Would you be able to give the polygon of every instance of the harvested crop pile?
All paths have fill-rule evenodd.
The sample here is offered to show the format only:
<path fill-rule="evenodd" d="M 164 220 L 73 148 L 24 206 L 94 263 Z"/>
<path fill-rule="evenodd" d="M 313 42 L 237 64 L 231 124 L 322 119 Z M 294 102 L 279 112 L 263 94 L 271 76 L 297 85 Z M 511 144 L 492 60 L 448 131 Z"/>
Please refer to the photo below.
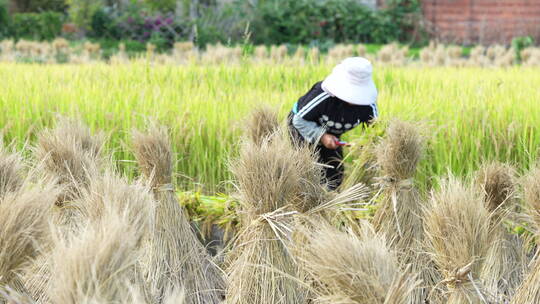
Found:
<path fill-rule="evenodd" d="M 386 131 L 385 136 L 375 149 L 378 167 L 380 168 L 380 176 L 377 178 L 381 196 L 378 207 L 373 219 L 373 224 L 377 232 L 384 235 L 393 249 L 400 253 L 398 257 L 403 266 L 411 264 L 414 270 L 418 272 L 424 286 L 432 286 L 437 277 L 422 245 L 424 238 L 423 215 L 424 204 L 419 192 L 414 183 L 414 177 L 416 173 L 418 164 L 424 152 L 424 140 L 420 134 L 418 127 L 413 124 L 396 120 L 391 122 Z M 429 289 L 420 289 L 415 290 L 415 297 L 411 303 L 425 301 Z"/>
<path fill-rule="evenodd" d="M 431 200 L 431 205 L 425 214 L 424 224 L 429 252 L 441 275 L 443 280 L 437 284 L 432 296 L 442 296 L 439 300 L 448 303 L 485 303 L 489 298 L 479 279 L 482 264 L 491 246 L 490 216 L 480 195 L 453 178 L 451 178 L 442 182 L 441 189 L 433 194 Z"/>
<path fill-rule="evenodd" d="M 247 122 L 246 134 L 249 140 L 253 141 L 255 143 L 259 144 L 266 138 L 278 131 L 279 127 L 279 123 L 276 111 L 268 106 L 260 106 L 251 112 L 248 117 Z"/>
<path fill-rule="evenodd" d="M 149 240 L 150 249 L 146 272 L 146 280 L 150 286 L 150 293 L 152 301 L 161 302 L 168 291 L 176 289 L 180 286 L 184 288 L 187 304 L 208 304 L 220 302 L 224 286 L 221 271 L 213 262 L 203 246 L 198 239 L 178 201 L 172 179 L 173 157 L 169 138 L 165 129 L 156 125 L 151 125 L 145 133 L 137 131 L 133 132 L 133 142 L 135 155 L 141 171 L 153 191 L 156 200 L 154 225 Z"/>
<path fill-rule="evenodd" d="M 516 185 L 515 170 L 509 165 L 493 162 L 482 166 L 476 175 L 476 183 L 483 196 L 486 207 L 491 214 L 491 232 L 492 244 L 484 261 L 480 276 L 484 286 L 492 298 L 498 302 L 509 302 L 522 280 L 526 261 L 522 242 L 518 236 L 511 234 L 505 226 L 505 222 L 513 219 L 517 210 L 516 197 Z"/>
<path fill-rule="evenodd" d="M 228 286 L 226 300 L 228 304 L 283 303 L 302 303 L 306 301 L 307 291 L 296 279 L 298 269 L 288 252 L 286 244 L 289 233 L 287 223 L 294 212 L 294 202 L 301 202 L 301 194 L 304 188 L 302 177 L 304 163 L 298 160 L 303 159 L 302 155 L 280 136 L 265 139 L 259 144 L 247 141 L 242 147 L 239 158 L 232 164 L 232 170 L 235 177 L 241 211 L 240 215 L 241 229 L 227 261 Z"/>
<path fill-rule="evenodd" d="M 310 225 L 318 228 L 305 231 L 306 243 L 298 250 L 303 250 L 302 261 L 311 277 L 317 284 L 315 290 L 317 303 L 343 303 L 354 304 L 399 303 L 403 304 L 408 303 L 413 295 L 413 292 L 420 282 L 416 280 L 416 274 L 410 272 L 410 268 L 406 269 L 400 268 L 396 253 L 391 250 L 382 236 L 376 234 L 372 227 L 365 222 L 362 226 L 362 231 L 360 235 L 340 231 L 329 225 L 319 221 Z"/>
<path fill-rule="evenodd" d="M 524 190 L 524 198 L 528 217 L 534 230 L 535 237 L 538 237 L 540 229 L 540 168 L 536 167 L 528 174 L 524 180 L 523 186 Z M 540 260 L 536 254 L 535 258 L 528 267 L 528 271 L 522 283 L 517 290 L 511 302 L 513 304 L 537 303 L 540 302 Z"/>

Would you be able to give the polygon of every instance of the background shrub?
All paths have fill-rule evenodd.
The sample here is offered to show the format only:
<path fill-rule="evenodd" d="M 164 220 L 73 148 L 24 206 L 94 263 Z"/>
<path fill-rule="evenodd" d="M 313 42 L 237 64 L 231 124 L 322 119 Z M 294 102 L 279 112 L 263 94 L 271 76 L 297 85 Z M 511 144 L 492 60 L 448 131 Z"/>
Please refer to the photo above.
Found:
<path fill-rule="evenodd" d="M 10 32 L 10 18 L 8 13 L 7 4 L 7 0 L 0 0 L 0 39 L 3 39 L 9 36 Z"/>
<path fill-rule="evenodd" d="M 67 5 L 66 0 L 16 0 L 16 5 L 18 12 L 37 12 L 50 11 L 63 12 L 67 9 Z"/>
<path fill-rule="evenodd" d="M 328 40 L 336 43 L 349 42 L 359 42 L 382 43 L 399 40 L 406 40 L 414 25 L 412 15 L 420 12 L 418 1 L 400 0 L 390 1 L 385 9 L 373 10 L 355 0 L 266 0 L 254 9 L 252 22 L 254 26 L 253 37 L 255 43 L 275 44 L 290 43 L 297 43 L 308 44 L 314 41 L 323 41 Z"/>
<path fill-rule="evenodd" d="M 47 12 L 37 13 L 22 13 L 14 14 L 11 27 L 13 36 L 18 39 L 51 40 L 60 35 L 61 33 L 64 17 L 61 13 L 48 11 Z"/>
<path fill-rule="evenodd" d="M 69 19 L 75 24 L 79 27 L 79 29 L 85 32 L 91 29 L 91 24 L 92 18 L 97 11 L 103 8 L 104 4 L 102 0 L 67 0 L 69 7 Z"/>
<path fill-rule="evenodd" d="M 317 46 L 323 51 L 337 43 L 385 43 L 393 41 L 410 42 L 418 39 L 418 30 L 421 10 L 418 0 L 388 0 L 385 8 L 373 10 L 356 0 L 233 0 L 227 1 L 199 0 L 194 15 L 190 13 L 192 1 L 188 0 L 24 0 L 16 2 L 22 9 L 31 11 L 49 9 L 45 13 L 23 14 L 19 13 L 10 20 L 6 12 L 6 0 L 0 0 L 0 25 L 5 24 L 0 29 L 0 36 L 6 37 L 36 39 L 52 39 L 54 35 L 60 35 L 59 24 L 69 20 L 71 38 L 89 37 L 93 39 L 133 40 L 145 44 L 150 41 L 160 49 L 171 47 L 173 42 L 193 39 L 199 47 L 204 47 L 208 44 L 280 44 Z M 51 13 L 59 10 L 67 14 L 64 18 L 61 13 Z"/>

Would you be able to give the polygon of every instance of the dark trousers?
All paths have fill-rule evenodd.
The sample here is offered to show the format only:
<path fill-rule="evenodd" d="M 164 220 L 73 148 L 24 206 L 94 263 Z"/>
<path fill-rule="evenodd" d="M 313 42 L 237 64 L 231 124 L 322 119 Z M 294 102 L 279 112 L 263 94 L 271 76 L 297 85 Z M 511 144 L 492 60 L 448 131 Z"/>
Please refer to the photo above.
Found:
<path fill-rule="evenodd" d="M 335 190 L 340 186 L 344 177 L 344 168 L 342 163 L 343 159 L 343 152 L 342 147 L 338 147 L 336 150 L 328 149 L 320 144 L 315 144 L 315 151 L 317 154 L 319 163 L 324 165 L 324 179 L 321 183 L 327 183 L 329 190 Z M 290 136 L 295 146 L 299 146 L 308 144 L 292 123 L 292 118 L 294 114 L 291 112 L 288 117 L 288 127 Z"/>

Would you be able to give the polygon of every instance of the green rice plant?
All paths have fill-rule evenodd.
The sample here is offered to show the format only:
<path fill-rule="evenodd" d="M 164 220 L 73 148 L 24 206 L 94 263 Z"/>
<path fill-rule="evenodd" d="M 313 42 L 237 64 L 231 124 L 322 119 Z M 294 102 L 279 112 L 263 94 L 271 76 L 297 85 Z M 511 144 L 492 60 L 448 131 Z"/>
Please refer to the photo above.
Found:
<path fill-rule="evenodd" d="M 244 123 L 246 115 L 263 102 L 278 109 L 280 120 L 285 117 L 296 100 L 307 91 L 312 84 L 324 78 L 332 70 L 332 65 L 324 63 L 301 66 L 243 62 L 237 65 L 228 64 L 168 66 L 152 65 L 142 61 L 121 65 L 45 65 L 0 63 L 0 75 L 2 82 L 0 89 L 0 120 L 7 141 L 15 140 L 20 149 L 28 140 L 35 141 L 37 132 L 54 124 L 58 113 L 68 116 L 79 116 L 93 131 L 102 130 L 111 135 L 106 148 L 112 152 L 121 169 L 134 177 L 135 167 L 133 155 L 124 148 L 124 143 L 129 141 L 129 129 L 143 127 L 147 116 L 152 116 L 171 128 L 171 141 L 174 154 L 181 150 L 184 157 L 174 157 L 175 172 L 182 172 L 173 176 L 186 189 L 201 184 L 205 193 L 230 190 L 230 174 L 227 168 L 227 158 L 238 154 L 237 142 L 246 127 Z M 447 167 L 456 175 L 464 175 L 477 169 L 483 160 L 495 160 L 515 164 L 520 173 L 529 168 L 537 156 L 540 143 L 540 111 L 536 110 L 540 94 L 536 84 L 540 83 L 540 74 L 534 68 L 520 67 L 497 69 L 439 67 L 435 68 L 404 68 L 375 66 L 374 78 L 380 93 L 378 102 L 381 124 L 390 117 L 411 121 L 422 121 L 431 126 L 425 161 L 419 165 L 418 184 L 431 183 L 432 177 L 447 173 Z M 344 140 L 352 140 L 363 136 L 364 132 L 358 128 L 346 135 Z"/>

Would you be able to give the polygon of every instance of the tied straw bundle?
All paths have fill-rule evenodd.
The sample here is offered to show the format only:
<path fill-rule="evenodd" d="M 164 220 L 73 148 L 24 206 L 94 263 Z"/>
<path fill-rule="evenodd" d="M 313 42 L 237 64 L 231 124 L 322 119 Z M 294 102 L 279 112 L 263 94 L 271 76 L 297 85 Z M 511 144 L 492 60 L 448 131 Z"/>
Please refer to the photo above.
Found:
<path fill-rule="evenodd" d="M 134 286 L 132 282 L 141 253 L 138 247 L 149 225 L 150 213 L 144 212 L 148 207 L 137 203 L 148 204 L 148 199 L 127 200 L 134 204 L 128 207 L 140 212 L 135 213 L 115 205 L 124 203 L 123 201 L 107 200 L 107 204 L 114 205 L 103 209 L 99 218 L 87 220 L 79 231 L 73 233 L 67 238 L 61 235 L 55 237 L 54 241 L 55 245 L 49 257 L 51 280 L 47 292 L 51 303 L 59 304 L 80 303 L 130 303 L 142 301 L 138 297 L 142 292 L 138 284 Z M 87 203 L 100 198 L 95 194 L 85 199 Z M 107 199 L 111 198 L 111 193 L 102 193 Z M 145 194 L 133 192 L 132 197 L 136 194 Z M 117 189 L 108 189 L 113 191 Z"/>
<path fill-rule="evenodd" d="M 80 197 L 80 190 L 85 189 L 91 179 L 98 175 L 99 170 L 104 163 L 104 160 L 101 155 L 104 143 L 104 137 L 102 133 L 92 135 L 89 128 L 80 122 L 61 117 L 55 128 L 43 130 L 38 136 L 37 140 L 37 144 L 33 151 L 35 159 L 39 161 L 39 171 L 43 173 L 43 177 L 48 180 L 57 182 L 58 185 L 64 189 L 61 197 L 57 203 L 57 207 L 63 207 L 71 201 Z"/>
<path fill-rule="evenodd" d="M 437 279 L 429 258 L 422 252 L 426 251 L 422 247 L 424 236 L 423 222 L 422 218 L 423 208 L 419 192 L 414 185 L 414 177 L 424 149 L 424 141 L 417 127 L 409 123 L 395 120 L 391 122 L 386 131 L 386 135 L 376 148 L 377 164 L 381 171 L 382 176 L 378 178 L 379 193 L 382 197 L 373 219 L 375 230 L 385 236 L 391 247 L 401 254 L 397 257 L 403 265 L 412 264 L 415 272 L 419 272 L 419 277 L 425 285 L 432 285 Z M 415 296 L 410 303 L 419 303 L 425 300 L 427 293 L 426 289 L 420 288 L 415 291 Z"/>
<path fill-rule="evenodd" d="M 487 210 L 490 212 L 492 237 L 492 245 L 489 249 L 481 270 L 480 277 L 488 293 L 498 302 L 509 302 L 523 278 L 523 274 L 526 261 L 522 242 L 519 237 L 508 232 L 504 225 L 505 221 L 511 220 L 516 210 L 515 190 L 516 191 L 515 171 L 511 166 L 493 161 L 482 166 L 476 175 L 476 183 L 482 193 Z"/>
<path fill-rule="evenodd" d="M 241 229 L 227 258 L 227 274 L 229 283 L 225 300 L 228 304 L 293 303 L 306 303 L 307 291 L 297 279 L 298 270 L 289 253 L 287 246 L 291 232 L 290 225 L 291 216 L 297 212 L 292 205 L 300 200 L 304 185 L 302 177 L 305 155 L 292 148 L 289 143 L 277 134 L 263 138 L 259 145 L 249 140 L 242 145 L 239 158 L 232 163 L 231 169 L 235 177 L 240 207 L 240 219 Z M 312 164 L 311 157 L 308 164 Z"/>
<path fill-rule="evenodd" d="M 363 185 L 358 185 L 337 195 L 328 192 L 322 184 L 322 167 L 315 162 L 314 150 L 307 146 L 294 147 L 286 138 L 286 133 L 282 130 L 273 133 L 265 132 L 251 132 L 264 135 L 254 138 L 249 135 L 247 141 L 243 143 L 239 157 L 232 164 L 231 169 L 235 177 L 240 207 L 240 223 L 241 229 L 235 240 L 233 248 L 227 258 L 227 271 L 229 285 L 227 291 L 226 302 L 238 304 L 250 303 L 305 303 L 309 297 L 308 284 L 301 281 L 306 277 L 294 259 L 295 245 L 302 237 L 294 232 L 296 226 L 310 216 L 319 216 L 339 208 L 344 203 L 365 198 L 366 190 Z M 258 124 L 250 124 L 251 128 L 258 128 Z"/>
<path fill-rule="evenodd" d="M 21 276 L 28 264 L 39 255 L 40 244 L 48 237 L 46 216 L 48 205 L 55 202 L 58 192 L 52 185 L 32 182 L 24 176 L 22 158 L 17 154 L 10 154 L 2 148 L 0 152 L 0 301 L 9 299 L 10 295 L 24 294 L 25 290 Z M 21 299 L 28 298 L 21 295 Z"/>
<path fill-rule="evenodd" d="M 276 111 L 274 111 L 269 105 L 264 105 L 257 108 L 250 113 L 247 119 L 246 124 L 247 124 L 246 135 L 248 139 L 257 144 L 260 144 L 264 140 L 279 130 L 279 124 Z"/>
<path fill-rule="evenodd" d="M 285 139 L 287 135 L 285 130 L 279 128 L 275 119 L 276 115 L 267 107 L 255 111 L 248 122 L 246 141 L 243 143 L 239 158 L 232 163 L 231 169 L 236 179 L 236 185 L 240 207 L 240 223 L 241 229 L 227 258 L 227 271 L 229 282 L 226 303 L 305 303 L 311 296 L 305 272 L 298 266 L 298 250 L 296 245 L 304 241 L 302 233 L 296 233 L 296 227 L 311 217 L 319 217 L 326 214 L 334 214 L 341 204 L 365 198 L 366 192 L 364 185 L 357 185 L 341 194 L 329 193 L 323 183 L 323 168 L 318 164 L 313 150 L 310 146 L 297 145 L 293 147 L 292 143 Z"/>
<path fill-rule="evenodd" d="M 146 274 L 146 279 L 150 286 L 150 292 L 155 302 L 162 302 L 166 292 L 180 286 L 184 288 L 187 304 L 203 304 L 220 303 L 222 290 L 224 285 L 220 270 L 213 262 L 193 230 L 183 209 L 178 202 L 172 181 L 173 157 L 169 138 L 165 129 L 152 123 L 145 134 L 138 131 L 133 131 L 133 141 L 135 157 L 142 173 L 152 188 L 157 202 L 153 232 L 149 240 L 150 251 Z"/>
<path fill-rule="evenodd" d="M 537 166 L 525 177 L 523 185 L 524 193 L 524 197 L 526 208 L 528 218 L 534 231 L 535 237 L 538 237 L 540 230 L 540 167 Z M 537 252 L 529 271 L 524 280 L 517 290 L 511 302 L 513 304 L 538 303 L 540 302 L 540 259 Z"/>
<path fill-rule="evenodd" d="M 479 280 L 479 275 L 482 268 L 482 262 L 491 246 L 489 213 L 485 207 L 482 198 L 474 191 L 453 178 L 443 181 L 439 191 L 432 194 L 431 205 L 425 213 L 425 219 L 424 224 L 429 252 L 443 279 L 435 286 L 430 295 L 430 301 L 434 301 L 437 296 L 443 297 L 436 302 L 443 302 L 451 304 L 472 303 L 485 303 L 490 299 Z"/>
<path fill-rule="evenodd" d="M 36 145 L 33 150 L 34 158 L 39 161 L 34 171 L 40 180 L 56 185 L 60 190 L 54 205 L 46 206 L 48 215 L 52 216 L 52 221 L 63 233 L 66 237 L 79 228 L 78 212 L 76 207 L 73 203 L 89 185 L 90 181 L 98 176 L 101 167 L 105 162 L 101 155 L 104 139 L 103 134 L 92 135 L 89 129 L 82 123 L 61 117 L 56 127 L 50 130 L 43 130 L 38 136 Z M 39 303 L 49 302 L 45 291 L 46 285 L 50 280 L 50 267 L 47 263 L 46 257 L 51 249 L 50 241 L 41 244 L 43 253 L 26 269 L 23 279 L 26 289 L 35 301 Z"/>
<path fill-rule="evenodd" d="M 371 304 L 383 303 L 404 304 L 409 302 L 419 283 L 416 279 L 416 274 L 411 272 L 409 267 L 401 270 L 396 254 L 389 248 L 383 236 L 377 235 L 371 226 L 367 223 L 361 222 L 361 233 L 348 233 L 340 231 L 323 221 L 318 220 L 311 224 L 311 229 L 303 231 L 306 241 L 299 250 L 303 251 L 301 261 L 307 272 L 315 283 L 316 303 Z"/>

